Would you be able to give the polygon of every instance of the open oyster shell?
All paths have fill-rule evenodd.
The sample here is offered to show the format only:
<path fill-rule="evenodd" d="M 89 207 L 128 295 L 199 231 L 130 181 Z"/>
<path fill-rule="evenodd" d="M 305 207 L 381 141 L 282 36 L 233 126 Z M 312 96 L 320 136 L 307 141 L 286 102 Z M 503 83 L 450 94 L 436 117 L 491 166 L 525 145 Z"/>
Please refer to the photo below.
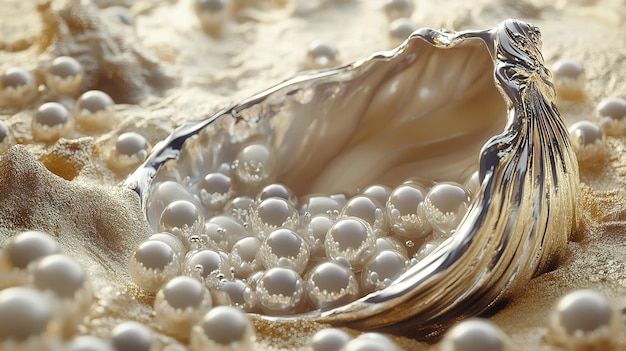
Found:
<path fill-rule="evenodd" d="M 569 143 L 567 131 L 554 104 L 555 92 L 540 51 L 541 43 L 539 30 L 534 26 L 515 20 L 507 20 L 491 30 L 455 32 L 419 29 L 398 48 L 336 69 L 306 72 L 201 121 L 184 125 L 156 146 L 146 162 L 129 177 L 125 184 L 138 192 L 150 223 L 156 229 L 159 214 L 150 209 L 149 191 L 151 184 L 163 180 L 192 181 L 232 160 L 240 145 L 249 140 L 261 140 L 277 149 L 281 167 L 276 179 L 288 185 L 299 195 L 314 193 L 352 193 L 361 187 L 377 183 L 395 185 L 410 177 L 461 182 L 478 168 L 481 183 L 469 210 L 452 236 L 388 287 L 342 307 L 290 317 L 260 317 L 274 319 L 304 318 L 365 329 L 407 332 L 416 337 L 432 336 L 456 320 L 481 313 L 555 263 L 566 246 L 568 237 L 576 224 L 575 205 L 579 182 L 577 161 Z"/>

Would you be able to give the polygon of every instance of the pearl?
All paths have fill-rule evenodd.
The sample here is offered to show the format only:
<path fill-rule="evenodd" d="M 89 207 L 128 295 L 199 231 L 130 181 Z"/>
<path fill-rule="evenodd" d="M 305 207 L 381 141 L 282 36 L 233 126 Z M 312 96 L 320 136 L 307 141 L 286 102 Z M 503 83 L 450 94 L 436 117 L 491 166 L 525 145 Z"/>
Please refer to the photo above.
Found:
<path fill-rule="evenodd" d="M 169 204 L 163 211 L 160 217 L 159 224 L 159 231 L 164 231 L 173 233 L 180 238 L 185 238 L 190 233 L 196 232 L 203 224 L 204 220 L 203 216 L 195 205 L 188 201 L 182 200 L 178 200 Z"/>
<path fill-rule="evenodd" d="M 590 121 L 579 121 L 570 126 L 569 133 L 573 148 L 576 153 L 579 163 L 582 162 L 597 160 L 601 159 L 604 155 L 604 134 L 598 125 Z"/>
<path fill-rule="evenodd" d="M 384 214 L 385 213 L 384 208 L 380 203 L 373 199 L 364 195 L 358 195 L 348 200 L 341 211 L 340 216 L 345 217 L 349 217 L 349 216 L 361 218 L 371 226 L 376 236 L 381 236 L 386 234 L 388 225 L 387 220 Z"/>
<path fill-rule="evenodd" d="M 191 350 L 196 351 L 212 350 L 219 351 L 237 350 L 240 351 L 251 351 L 255 350 L 254 339 L 255 341 L 255 334 L 251 322 L 245 314 L 236 308 L 228 306 L 220 306 L 214 308 L 207 313 L 197 325 L 193 327 L 191 338 Z"/>
<path fill-rule="evenodd" d="M 203 30 L 208 34 L 215 36 L 221 35 L 223 26 L 230 14 L 231 10 L 231 0 L 194 0 L 194 8 Z"/>
<path fill-rule="evenodd" d="M 160 241 L 166 244 L 171 247 L 175 254 L 181 256 L 186 253 L 186 249 L 182 241 L 177 237 L 167 232 L 160 232 L 162 233 L 157 233 L 150 236 L 146 241 Z"/>
<path fill-rule="evenodd" d="M 57 297 L 65 299 L 74 299 L 75 295 L 80 289 L 84 288 L 87 278 L 83 266 L 68 256 L 61 254 L 54 254 L 43 258 L 35 264 L 32 274 L 33 285 L 40 290 L 48 290 L 53 292 Z"/>
<path fill-rule="evenodd" d="M 280 198 L 269 198 L 264 200 L 258 205 L 253 213 L 253 229 L 258 232 L 258 236 L 262 239 L 270 232 L 278 228 L 284 227 L 282 228 L 296 229 L 299 224 L 299 216 L 298 212 L 287 200 Z"/>
<path fill-rule="evenodd" d="M 198 276 L 204 279 L 211 286 L 215 285 L 219 280 L 231 277 L 229 262 L 226 259 L 220 252 L 213 250 L 200 250 L 190 255 L 187 260 L 185 265 L 187 274 L 194 276 Z"/>
<path fill-rule="evenodd" d="M 578 62 L 570 60 L 560 60 L 555 63 L 552 69 L 553 73 L 555 86 L 557 90 L 559 97 L 566 99 L 577 99 L 582 97 L 584 93 L 585 77 L 585 71 L 583 66 Z"/>
<path fill-rule="evenodd" d="M 147 156 L 150 150 L 150 146 L 146 139 L 140 134 L 132 132 L 129 132 L 119 135 L 110 153 L 108 163 L 111 168 L 119 172 L 128 170 L 138 166 Z"/>
<path fill-rule="evenodd" d="M 598 123 L 606 135 L 615 135 L 617 136 L 626 134 L 626 119 L 624 118 L 626 115 L 626 100 L 616 97 L 610 97 L 601 101 L 596 108 L 596 114 L 598 119 Z"/>
<path fill-rule="evenodd" d="M 326 257 L 325 242 L 326 234 L 334 222 L 328 215 L 323 214 L 319 214 L 312 217 L 304 230 L 305 234 L 304 238 L 309 245 L 311 254 L 311 259 L 320 260 Z"/>
<path fill-rule="evenodd" d="M 428 256 L 429 255 L 443 243 L 446 239 L 447 238 L 434 238 L 436 239 L 432 239 L 425 242 L 414 256 L 417 260 L 421 260 Z"/>
<path fill-rule="evenodd" d="M 307 274 L 306 281 L 306 289 L 309 299 L 317 309 L 327 309 L 346 304 L 353 301 L 358 297 L 359 291 L 358 283 L 352 271 L 347 267 L 341 264 L 333 262 L 324 262 L 316 266 Z"/>
<path fill-rule="evenodd" d="M 199 197 L 202 203 L 208 211 L 215 212 L 222 210 L 223 206 L 228 202 L 235 193 L 231 181 L 231 177 L 219 172 L 207 174 L 198 184 L 198 191 Z"/>
<path fill-rule="evenodd" d="M 384 9 L 387 16 L 390 21 L 395 20 L 399 18 L 409 18 L 414 13 L 415 7 L 413 0 L 387 0 Z"/>
<path fill-rule="evenodd" d="M 252 192 L 256 192 L 259 187 L 271 182 L 275 176 L 278 170 L 278 159 L 275 150 L 268 145 L 258 143 L 256 144 L 251 144 L 242 148 L 236 156 L 233 165 L 234 173 L 241 185 L 242 189 Z"/>
<path fill-rule="evenodd" d="M 256 200 L 259 203 L 266 199 L 274 197 L 281 198 L 286 200 L 294 207 L 298 207 L 298 200 L 292 190 L 285 185 L 277 183 L 273 183 L 264 187 L 257 195 Z"/>
<path fill-rule="evenodd" d="M 591 290 L 577 290 L 566 295 L 559 300 L 551 317 L 550 336 L 554 342 L 568 350 L 609 350 L 617 339 L 621 329 L 621 317 L 619 312 L 612 308 L 608 301 L 600 294 Z"/>
<path fill-rule="evenodd" d="M 240 221 L 233 217 L 226 215 L 218 215 L 209 219 L 205 227 L 207 229 L 207 233 L 213 242 L 220 242 L 220 247 L 224 246 L 223 250 L 229 251 L 235 243 L 243 238 L 251 236 L 250 231 Z"/>
<path fill-rule="evenodd" d="M 459 323 L 450 329 L 444 336 L 440 344 L 439 351 L 480 351 L 487 350 L 500 351 L 511 350 L 511 342 L 506 334 L 503 333 L 495 324 L 483 319 L 473 318 L 475 319 L 469 319 Z"/>
<path fill-rule="evenodd" d="M 386 204 L 386 214 L 389 220 L 390 226 L 393 232 L 401 237 L 416 239 L 423 238 L 431 232 L 431 227 L 426 218 L 423 207 L 426 191 L 423 187 L 413 183 L 403 184 L 393 189 Z"/>
<path fill-rule="evenodd" d="M 185 186 L 175 181 L 165 181 L 154 185 L 147 200 L 146 206 L 147 210 L 147 215 L 150 223 L 154 223 L 158 224 L 161 215 L 166 207 L 173 202 L 179 200 L 192 201 L 193 196 Z M 154 230 L 158 230 L 155 226 Z"/>
<path fill-rule="evenodd" d="M 300 210 L 301 214 L 309 213 L 310 216 L 315 216 L 320 214 L 324 214 L 336 217 L 338 216 L 346 201 L 342 202 L 336 197 L 325 195 L 310 195 L 312 196 L 305 197 L 302 202 L 303 204 Z"/>
<path fill-rule="evenodd" d="M 339 329 L 333 328 L 325 328 L 315 333 L 311 340 L 310 345 L 309 345 L 312 351 L 340 351 L 352 338 L 346 333 Z"/>
<path fill-rule="evenodd" d="M 51 64 L 48 68 L 45 76 L 46 84 L 48 87 L 60 94 L 67 94 L 69 95 L 77 93 L 81 88 L 83 83 L 84 73 L 82 65 L 74 58 L 66 56 L 60 56 L 53 60 Z"/>
<path fill-rule="evenodd" d="M 324 69 L 337 66 L 340 64 L 340 60 L 338 50 L 334 44 L 321 40 L 317 40 L 309 43 L 305 65 L 305 69 Z"/>
<path fill-rule="evenodd" d="M 116 326 L 111 332 L 110 341 L 116 351 L 150 351 L 155 341 L 154 333 L 145 325 L 141 323 L 133 321 L 127 321 Z"/>
<path fill-rule="evenodd" d="M 391 194 L 392 188 L 388 186 L 384 185 L 373 185 L 369 186 L 361 192 L 362 195 L 367 196 L 377 201 L 382 204 L 385 204 L 388 200 Z"/>
<path fill-rule="evenodd" d="M 150 293 L 156 293 L 164 283 L 179 274 L 181 267 L 181 263 L 179 258 L 170 246 L 163 242 L 159 241 L 146 241 L 141 243 L 132 255 L 129 261 L 129 269 L 130 277 L 137 286 Z"/>
<path fill-rule="evenodd" d="M 34 140 L 45 142 L 54 142 L 64 135 L 66 135 L 70 128 L 70 124 L 69 113 L 66 107 L 59 103 L 53 102 L 49 102 L 41 105 L 37 110 L 33 116 L 31 126 L 31 131 Z"/>
<path fill-rule="evenodd" d="M 255 292 L 251 289 L 250 285 L 246 281 L 239 279 L 234 279 L 230 280 L 222 281 L 218 286 L 216 293 L 220 298 L 220 305 L 229 305 L 238 308 L 245 312 L 254 312 L 258 307 L 258 303 Z"/>
<path fill-rule="evenodd" d="M 304 306 L 305 298 L 303 280 L 297 272 L 289 268 L 281 267 L 273 267 L 266 271 L 257 283 L 256 292 L 261 308 L 265 314 L 272 315 L 285 315 L 294 313 Z"/>
<path fill-rule="evenodd" d="M 67 346 L 66 350 L 69 351 L 114 351 L 111 344 L 97 337 L 89 335 L 82 335 L 74 338 Z"/>
<path fill-rule="evenodd" d="M 7 104 L 22 104 L 33 100 L 37 94 L 37 89 L 34 77 L 31 72 L 19 67 L 10 67 L 5 70 L 0 77 L 0 96 Z"/>
<path fill-rule="evenodd" d="M 251 214 L 254 210 L 255 200 L 250 197 L 246 196 L 238 196 L 227 202 L 224 207 L 223 211 L 225 214 L 229 214 L 236 219 L 243 223 L 246 223 L 250 222 L 252 216 Z"/>
<path fill-rule="evenodd" d="M 188 338 L 193 325 L 195 325 L 206 312 L 212 308 L 212 299 L 208 289 L 200 282 L 192 277 L 184 276 L 179 276 L 173 278 L 162 287 L 157 294 L 154 303 L 155 316 L 156 320 L 164 331 L 174 336 L 184 339 Z"/>
<path fill-rule="evenodd" d="M 374 255 L 376 246 L 375 242 L 376 238 L 370 225 L 364 221 L 356 217 L 342 217 L 329 228 L 325 241 L 326 255 L 334 261 L 340 261 L 347 260 L 350 264 L 352 269 L 356 270 L 360 270 L 370 257 Z"/>
<path fill-rule="evenodd" d="M 28 338 L 45 335 L 48 333 L 54 333 L 54 326 L 53 314 L 49 304 L 43 295 L 36 290 L 25 287 L 11 287 L 0 291 L 0 346 L 11 340 L 15 342 L 25 342 Z"/>
<path fill-rule="evenodd" d="M 376 239 L 376 251 L 380 252 L 386 250 L 394 250 L 408 257 L 407 249 L 401 241 L 396 238 L 387 236 L 388 237 L 380 237 Z"/>
<path fill-rule="evenodd" d="M 409 18 L 398 18 L 393 21 L 390 25 L 390 41 L 393 46 L 398 46 L 408 38 L 414 31 L 418 29 L 417 25 Z"/>
<path fill-rule="evenodd" d="M 45 233 L 36 231 L 27 231 L 19 234 L 11 239 L 3 251 L 2 259 L 3 263 L 3 267 L 2 271 L 17 269 L 25 269 L 31 263 L 43 257 L 59 253 L 60 249 L 57 242 L 49 235 Z"/>
<path fill-rule="evenodd" d="M 115 121 L 115 105 L 111 97 L 104 92 L 97 90 L 91 90 L 82 94 L 75 104 L 74 109 L 74 117 L 79 128 L 88 131 L 99 131 L 108 130 L 112 128 Z"/>
<path fill-rule="evenodd" d="M 288 229 L 281 228 L 273 231 L 265 238 L 259 252 L 260 259 L 264 267 L 268 269 L 274 267 L 288 267 L 293 269 L 300 274 L 302 274 L 308 263 L 310 256 L 309 245 L 295 232 Z"/>
<path fill-rule="evenodd" d="M 234 244 L 231 250 L 231 258 L 234 271 L 236 277 L 242 279 L 247 278 L 251 273 L 263 269 L 260 260 L 257 260 L 257 256 L 262 244 L 261 240 L 255 237 L 247 237 L 241 239 Z"/>
<path fill-rule="evenodd" d="M 428 220 L 436 234 L 445 237 L 449 236 L 456 228 L 467 211 L 471 200 L 468 191 L 459 184 L 450 182 L 436 184 L 429 192 L 424 200 L 424 209 Z"/>
<path fill-rule="evenodd" d="M 10 146 L 12 146 L 14 142 L 12 132 L 4 121 L 0 121 L 0 154 L 7 150 Z"/>
<path fill-rule="evenodd" d="M 342 350 L 343 351 L 400 351 L 400 348 L 392 340 L 385 336 L 379 333 L 370 332 L 359 335 L 357 338 L 353 339 L 346 344 Z"/>
<path fill-rule="evenodd" d="M 363 291 L 367 293 L 378 290 L 381 290 L 387 287 L 397 278 L 405 272 L 409 264 L 407 255 L 394 250 L 386 250 L 377 253 L 364 267 L 362 273 L 362 279 L 361 279 Z"/>

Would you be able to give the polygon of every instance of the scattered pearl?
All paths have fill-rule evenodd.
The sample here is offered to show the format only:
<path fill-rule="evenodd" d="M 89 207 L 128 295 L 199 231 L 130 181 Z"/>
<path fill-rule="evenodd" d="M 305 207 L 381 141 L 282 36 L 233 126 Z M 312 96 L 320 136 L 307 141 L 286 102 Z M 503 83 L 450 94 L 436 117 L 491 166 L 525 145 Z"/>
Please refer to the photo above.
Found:
<path fill-rule="evenodd" d="M 559 300 L 551 317 L 550 336 L 554 342 L 568 350 L 576 351 L 583 350 L 610 350 L 618 337 L 621 325 L 621 317 L 619 312 L 613 309 L 609 303 L 603 296 L 592 290 L 577 290 L 566 295 Z"/>
<path fill-rule="evenodd" d="M 191 338 L 191 350 L 196 351 L 212 350 L 217 351 L 227 351 L 231 350 L 246 351 L 251 351 L 255 350 L 254 342 L 255 338 L 254 330 L 250 321 L 243 312 L 233 307 L 227 306 L 220 306 L 214 308 L 207 313 L 197 325 L 193 327 Z"/>
<path fill-rule="evenodd" d="M 409 18 L 414 13 L 415 7 L 413 0 L 387 0 L 384 8 L 387 16 L 390 21 L 395 20 L 399 18 Z"/>
<path fill-rule="evenodd" d="M 350 264 L 352 269 L 356 270 L 360 270 L 370 257 L 374 255 L 376 246 L 375 242 L 376 238 L 370 225 L 361 219 L 354 217 L 344 217 L 335 222 L 328 231 L 325 241 L 326 254 L 331 259 L 337 261 L 347 260 Z"/>
<path fill-rule="evenodd" d="M 258 307 L 258 303 L 255 292 L 253 291 L 248 282 L 240 279 L 234 279 L 223 281 L 219 284 L 216 294 L 220 297 L 220 305 L 229 305 L 240 309 L 245 312 L 254 312 Z"/>
<path fill-rule="evenodd" d="M 75 337 L 67 346 L 66 350 L 69 351 L 114 351 L 111 344 L 97 337 L 89 335 L 84 335 Z"/>
<path fill-rule="evenodd" d="M 309 299 L 317 309 L 327 309 L 346 304 L 353 301 L 358 297 L 359 291 L 358 283 L 352 271 L 347 267 L 341 264 L 333 262 L 325 262 L 318 265 L 309 272 L 306 279 L 306 289 Z"/>
<path fill-rule="evenodd" d="M 370 332 L 359 335 L 357 338 L 353 339 L 346 344 L 342 350 L 343 351 L 400 351 L 400 348 L 392 340 L 385 336 L 379 333 Z"/>
<path fill-rule="evenodd" d="M 231 0 L 194 0 L 194 7 L 202 28 L 207 34 L 214 36 L 220 36 L 222 33 L 222 29 L 230 14 L 231 10 Z"/>
<path fill-rule="evenodd" d="M 159 290 L 154 301 L 155 318 L 163 330 L 167 333 L 184 339 L 188 338 L 193 325 L 197 323 L 200 319 L 212 306 L 212 299 L 208 289 L 200 282 L 192 277 L 184 276 L 179 276 L 172 279 Z"/>
<path fill-rule="evenodd" d="M 119 172 L 131 169 L 139 165 L 147 156 L 150 150 L 150 146 L 146 139 L 140 134 L 132 132 L 120 134 L 117 139 L 110 153 L 108 163 L 110 167 Z"/>
<path fill-rule="evenodd" d="M 54 142 L 69 132 L 70 126 L 69 112 L 66 107 L 59 103 L 53 102 L 49 102 L 41 105 L 33 115 L 31 126 L 31 130 L 34 140 L 46 142 Z"/>
<path fill-rule="evenodd" d="M 208 211 L 215 212 L 220 211 L 231 198 L 235 194 L 231 180 L 229 176 L 219 172 L 207 174 L 198 184 L 198 189 L 199 197 L 202 203 Z"/>
<path fill-rule="evenodd" d="M 324 69 L 334 67 L 340 64 L 339 52 L 335 45 L 329 42 L 319 40 L 309 43 L 305 65 L 305 69 Z"/>
<path fill-rule="evenodd" d="M 0 346 L 14 346 L 6 342 L 21 343 L 26 343 L 28 338 L 37 337 L 41 337 L 55 333 L 53 314 L 49 303 L 41 293 L 34 289 L 23 287 L 12 287 L 0 291 Z M 50 347 L 42 347 L 41 350 L 48 350 Z"/>
<path fill-rule="evenodd" d="M 626 134 L 626 108 L 626 100 L 616 97 L 610 97 L 603 100 L 597 105 L 596 112 L 598 119 L 598 123 L 606 135 L 617 135 L 617 136 Z"/>
<path fill-rule="evenodd" d="M 323 214 L 319 214 L 312 217 L 304 230 L 305 234 L 304 238 L 309 245 L 311 254 L 311 259 L 316 260 L 320 260 L 326 257 L 325 242 L 326 234 L 334 222 L 328 215 Z"/>
<path fill-rule="evenodd" d="M 42 232 L 34 231 L 27 231 L 19 234 L 11 239 L 3 251 L 2 260 L 3 271 L 17 269 L 26 269 L 29 264 L 43 257 L 59 253 L 60 249 L 57 242 L 49 235 Z"/>
<path fill-rule="evenodd" d="M 381 236 L 387 232 L 388 222 L 387 224 L 387 219 L 384 214 L 385 212 L 384 207 L 377 201 L 365 195 L 358 195 L 347 201 L 339 215 L 345 217 L 349 217 L 349 216 L 361 218 L 371 226 L 376 236 Z"/>
<path fill-rule="evenodd" d="M 393 46 L 398 46 L 408 38 L 414 31 L 418 29 L 417 25 L 409 18 L 398 18 L 393 21 L 390 25 L 390 41 Z"/>
<path fill-rule="evenodd" d="M 179 274 L 181 267 L 180 259 L 171 247 L 165 243 L 160 241 L 144 241 L 131 256 L 129 263 L 129 271 L 131 278 L 136 285 L 147 292 L 156 293 L 164 283 Z"/>
<path fill-rule="evenodd" d="M 257 143 L 246 146 L 239 151 L 233 162 L 234 173 L 238 180 L 246 191 L 255 192 L 259 187 L 272 181 L 278 170 L 278 159 L 273 148 L 268 145 Z"/>
<path fill-rule="evenodd" d="M 281 267 L 275 267 L 266 271 L 257 283 L 256 289 L 256 293 L 263 312 L 269 315 L 283 315 L 292 314 L 298 311 L 303 305 L 306 300 L 305 297 L 303 280 L 297 272 L 289 268 Z"/>
<path fill-rule="evenodd" d="M 142 323 L 131 321 L 125 322 L 118 325 L 111 331 L 111 335 L 110 337 L 111 343 L 116 351 L 150 351 L 154 350 L 155 339 L 153 331 Z"/>
<path fill-rule="evenodd" d="M 511 342 L 507 335 L 502 332 L 496 325 L 486 320 L 476 318 L 463 321 L 451 328 L 444 336 L 440 344 L 439 351 L 481 351 L 485 350 L 496 351 L 502 351 L 511 350 Z"/>
<path fill-rule="evenodd" d="M 578 99 L 582 97 L 584 93 L 585 77 L 585 71 L 583 66 L 578 62 L 570 60 L 560 60 L 555 63 L 552 70 L 554 75 L 554 81 L 559 97 L 566 99 Z"/>
<path fill-rule="evenodd" d="M 263 188 L 258 194 L 255 200 L 259 203 L 266 199 L 274 197 L 281 198 L 287 200 L 292 206 L 297 207 L 298 203 L 298 200 L 293 191 L 286 186 L 282 184 L 277 183 L 273 183 Z"/>
<path fill-rule="evenodd" d="M 83 66 L 74 58 L 66 56 L 62 56 L 53 60 L 50 66 L 49 66 L 45 77 L 47 86 L 58 93 L 71 95 L 76 93 L 81 89 L 84 76 Z"/>
<path fill-rule="evenodd" d="M 264 267 L 268 269 L 274 267 L 287 267 L 293 269 L 300 274 L 302 274 L 308 263 L 310 256 L 310 252 L 308 244 L 295 232 L 288 229 L 282 228 L 271 232 L 264 240 L 259 252 L 260 259 Z"/>
<path fill-rule="evenodd" d="M 74 117 L 78 126 L 84 130 L 89 131 L 99 131 L 111 129 L 115 121 L 115 105 L 111 97 L 104 92 L 97 90 L 91 90 L 82 94 L 75 104 L 74 109 Z"/>
<path fill-rule="evenodd" d="M 471 200 L 468 191 L 459 184 L 450 182 L 436 184 L 429 192 L 424 201 L 424 209 L 428 220 L 436 234 L 445 237 L 449 236 L 453 232 L 454 232 L 467 211 Z"/>
<path fill-rule="evenodd" d="M 386 250 L 377 253 L 363 268 L 361 280 L 363 291 L 367 293 L 378 290 L 381 290 L 387 287 L 397 278 L 405 272 L 409 264 L 408 257 L 403 253 L 393 250 Z"/>
<path fill-rule="evenodd" d="M 257 256 L 262 244 L 261 240 L 256 237 L 247 237 L 241 239 L 234 244 L 231 250 L 231 259 L 235 275 L 236 278 L 244 279 L 248 277 L 254 272 L 263 268 L 260 260 L 257 260 Z"/>
<path fill-rule="evenodd" d="M 426 237 L 431 231 L 431 227 L 426 218 L 423 207 L 423 203 L 425 199 L 426 189 L 418 185 L 411 183 L 400 185 L 393 190 L 386 205 L 386 213 L 389 220 L 392 231 L 396 234 L 403 237 L 416 239 Z"/>
<path fill-rule="evenodd" d="M 0 154 L 7 150 L 7 149 L 14 144 L 13 137 L 11 131 L 4 121 L 0 121 Z"/>
<path fill-rule="evenodd" d="M 203 216 L 195 205 L 189 201 L 179 200 L 171 203 L 164 209 L 160 217 L 159 224 L 159 230 L 169 232 L 174 234 L 181 238 L 185 238 L 190 232 L 194 232 L 201 227 L 204 220 Z"/>
<path fill-rule="evenodd" d="M 576 153 L 579 163 L 601 159 L 604 155 L 604 134 L 598 125 L 589 121 L 579 121 L 570 126 L 569 133 L 573 148 Z"/>
<path fill-rule="evenodd" d="M 296 229 L 299 222 L 299 216 L 298 212 L 287 200 L 280 198 L 269 198 L 264 200 L 258 205 L 253 213 L 253 229 L 258 233 L 257 235 L 262 239 L 272 231 L 278 228 L 283 228 Z"/>
<path fill-rule="evenodd" d="M 10 104 L 22 104 L 31 101 L 36 97 L 37 89 L 33 75 L 29 71 L 19 67 L 10 67 L 5 70 L 0 77 L 0 97 L 6 102 Z"/>
<path fill-rule="evenodd" d="M 333 328 L 325 328 L 315 333 L 311 340 L 310 344 L 310 348 L 314 351 L 339 351 L 352 339 L 349 335 L 339 329 Z"/>

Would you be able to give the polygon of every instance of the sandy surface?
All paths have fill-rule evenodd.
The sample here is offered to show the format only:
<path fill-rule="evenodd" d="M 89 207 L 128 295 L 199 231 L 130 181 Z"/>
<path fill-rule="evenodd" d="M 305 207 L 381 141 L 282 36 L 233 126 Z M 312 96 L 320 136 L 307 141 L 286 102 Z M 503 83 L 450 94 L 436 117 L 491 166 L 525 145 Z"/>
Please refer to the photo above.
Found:
<path fill-rule="evenodd" d="M 86 266 L 98 297 L 83 331 L 104 337 L 120 321 L 134 319 L 155 326 L 151 314 L 152 298 L 138 290 L 128 278 L 127 261 L 133 249 L 150 233 L 134 193 L 119 186 L 127 174 L 112 172 L 106 162 L 113 140 L 122 133 L 134 130 L 155 144 L 183 122 L 205 118 L 236 101 L 287 79 L 302 68 L 308 42 L 324 38 L 337 44 L 343 62 L 349 62 L 392 47 L 388 37 L 388 23 L 380 1 L 297 0 L 285 8 L 265 0 L 266 10 L 240 13 L 227 23 L 221 38 L 210 37 L 200 30 L 189 1 L 143 1 L 107 0 L 93 1 L 107 10 L 75 1 L 54 1 L 48 4 L 31 1 L 4 0 L 0 4 L 0 69 L 16 65 L 36 71 L 60 54 L 76 57 L 86 69 L 85 88 L 106 90 L 116 101 L 117 123 L 111 132 L 92 134 L 76 131 L 52 145 L 34 142 L 29 128 L 32 111 L 42 102 L 60 99 L 48 91 L 29 106 L 0 107 L 0 117 L 12 130 L 19 145 L 0 156 L 0 248 L 19 231 L 35 229 L 53 233 L 65 251 Z M 593 288 L 608 298 L 621 311 L 626 310 L 626 187 L 626 136 L 606 138 L 607 158 L 597 163 L 581 165 L 582 192 L 580 199 L 584 224 L 558 268 L 535 279 L 489 317 L 513 339 L 517 350 L 550 350 L 555 349 L 544 342 L 551 308 L 561 295 L 576 288 Z M 567 123 L 593 118 L 595 106 L 604 96 L 626 97 L 626 45 L 626 7 L 623 1 L 560 1 L 550 6 L 548 1 L 481 0 L 476 3 L 457 0 L 444 3 L 419 1 L 412 19 L 420 26 L 466 29 L 488 28 L 512 16 L 534 23 L 543 31 L 544 55 L 549 66 L 563 57 L 583 63 L 586 73 L 585 97 L 575 101 L 559 101 L 558 106 Z M 296 349 L 321 326 L 310 324 L 270 324 L 258 322 L 257 327 L 258 349 Z M 397 341 L 407 349 L 437 349 L 436 344 L 425 344 L 401 338 Z M 135 26 L 123 25 L 119 20 L 120 8 L 111 5 L 127 5 Z M 165 336 L 160 336 L 167 350 L 183 350 L 185 345 Z M 623 323 L 618 349 L 626 349 L 626 327 Z"/>

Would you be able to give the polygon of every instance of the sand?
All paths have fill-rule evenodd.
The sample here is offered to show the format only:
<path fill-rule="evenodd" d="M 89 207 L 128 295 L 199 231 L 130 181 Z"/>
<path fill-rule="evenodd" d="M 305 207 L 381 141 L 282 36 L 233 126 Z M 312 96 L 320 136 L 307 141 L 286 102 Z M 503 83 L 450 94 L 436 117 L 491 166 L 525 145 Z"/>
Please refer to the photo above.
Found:
<path fill-rule="evenodd" d="M 17 65 L 30 69 L 42 68 L 57 55 L 69 55 L 78 59 L 86 69 L 85 87 L 103 89 L 116 101 L 117 123 L 112 130 L 101 133 L 86 133 L 76 130 L 54 144 L 35 143 L 29 130 L 32 112 L 41 102 L 59 99 L 48 91 L 27 107 L 0 107 L 0 118 L 11 128 L 18 144 L 0 157 L 0 247 L 21 230 L 41 230 L 55 235 L 63 250 L 85 266 L 98 299 L 82 331 L 105 337 L 113 326 L 124 320 L 138 320 L 158 329 L 151 317 L 152 298 L 140 291 L 128 278 L 127 261 L 133 249 L 150 234 L 135 193 L 120 186 L 127 173 L 113 171 L 106 165 L 112 142 L 123 132 L 139 132 L 153 145 L 184 122 L 206 118 L 221 108 L 285 80 L 302 68 L 309 41 L 326 38 L 336 44 L 345 63 L 391 48 L 382 1 L 292 1 L 293 6 L 281 7 L 270 1 L 263 2 L 271 9 L 241 14 L 227 22 L 221 37 L 212 37 L 200 30 L 189 1 L 144 1 L 102 0 L 87 4 L 76 1 L 28 2 L 5 0 L 0 4 L 0 69 Z M 581 165 L 582 191 L 580 201 L 584 225 L 569 246 L 566 256 L 555 270 L 539 276 L 510 298 L 507 304 L 487 317 L 512 337 L 516 350 L 553 350 L 545 341 L 551 308 L 562 294 L 578 288 L 592 288 L 607 297 L 620 312 L 626 309 L 626 250 L 624 233 L 626 229 L 626 175 L 625 136 L 607 137 L 606 148 L 608 156 L 600 162 Z M 441 3 L 419 1 L 412 18 L 419 26 L 440 27 L 457 30 L 488 28 L 507 18 L 519 18 L 536 24 L 543 32 L 543 51 L 548 67 L 564 57 L 583 63 L 587 81 L 583 98 L 573 101 L 560 100 L 557 104 L 567 123 L 593 118 L 595 106 L 602 98 L 612 96 L 626 97 L 626 48 L 623 44 L 626 33 L 626 8 L 623 1 L 513 1 L 505 0 L 468 2 L 458 0 Z M 291 350 L 301 348 L 314 331 L 324 326 L 309 323 L 273 324 L 256 321 L 259 350 Z M 436 341 L 422 343 L 406 338 L 396 339 L 406 349 L 437 350 Z M 184 344 L 159 333 L 164 349 L 185 350 Z M 111 5 L 125 5 L 133 16 L 134 26 L 123 25 L 119 19 L 122 9 Z M 622 324 L 618 349 L 626 349 L 626 324 Z M 100 10 L 93 3 L 109 9 Z"/>

